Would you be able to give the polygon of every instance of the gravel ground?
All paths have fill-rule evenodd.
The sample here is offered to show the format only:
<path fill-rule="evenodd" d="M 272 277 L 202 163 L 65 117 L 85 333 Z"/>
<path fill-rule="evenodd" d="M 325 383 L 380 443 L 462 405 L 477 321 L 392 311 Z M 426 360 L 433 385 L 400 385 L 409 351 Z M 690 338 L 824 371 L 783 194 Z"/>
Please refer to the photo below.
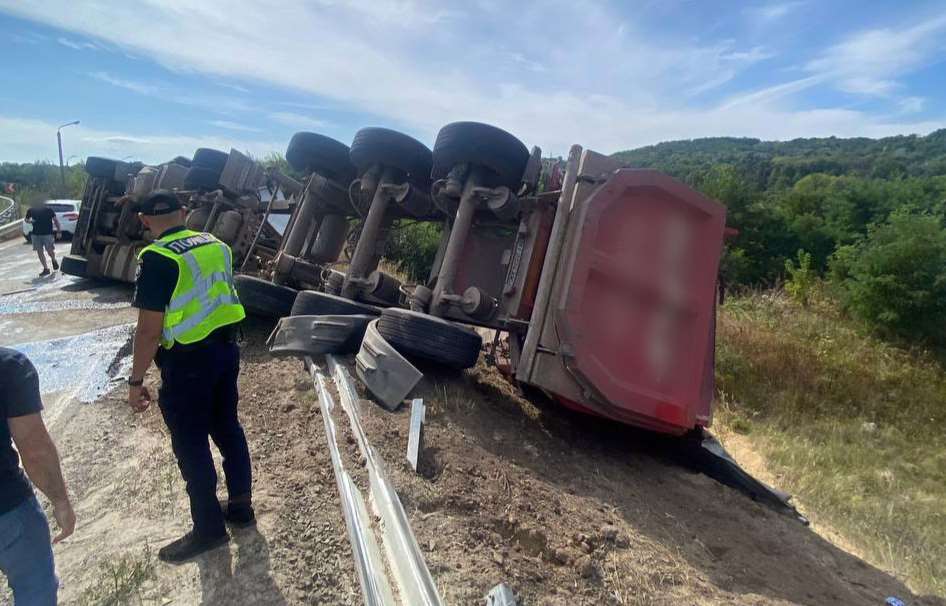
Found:
<path fill-rule="evenodd" d="M 646 435 L 521 398 L 493 371 L 480 367 L 464 374 L 445 374 L 429 367 L 418 391 L 428 404 L 426 443 L 419 475 L 408 468 L 405 458 L 409 410 L 389 413 L 366 399 L 359 403 L 369 440 L 385 461 L 446 604 L 478 604 L 492 585 L 505 581 L 521 595 L 523 605 L 628 604 L 883 604 L 885 597 L 896 594 L 912 605 L 943 603 L 913 596 L 901 583 L 828 542 L 793 520 L 776 514 L 705 477 L 677 467 Z M 91 404 L 69 406 L 54 428 L 70 486 L 76 498 L 79 526 L 74 537 L 56 548 L 64 604 L 95 604 L 120 593 L 118 603 L 173 604 L 361 604 L 361 598 L 311 380 L 297 360 L 271 359 L 262 346 L 268 326 L 247 326 L 241 380 L 241 413 L 253 454 L 258 530 L 237 531 L 228 549 L 220 549 L 194 563 L 173 567 L 156 562 L 156 549 L 187 529 L 186 497 L 158 410 L 135 416 L 126 409 L 121 389 Z M 345 415 L 337 416 L 348 466 L 362 485 L 365 478 Z"/>

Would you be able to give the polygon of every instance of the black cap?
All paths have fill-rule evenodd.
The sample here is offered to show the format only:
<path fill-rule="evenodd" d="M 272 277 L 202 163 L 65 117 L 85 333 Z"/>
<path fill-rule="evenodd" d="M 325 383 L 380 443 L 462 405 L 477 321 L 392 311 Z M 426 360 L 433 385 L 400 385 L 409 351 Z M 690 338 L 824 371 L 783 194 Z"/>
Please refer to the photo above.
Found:
<path fill-rule="evenodd" d="M 168 214 L 183 208 L 175 194 L 171 192 L 158 190 L 150 194 L 137 204 L 137 210 L 142 214 L 151 216 Z"/>

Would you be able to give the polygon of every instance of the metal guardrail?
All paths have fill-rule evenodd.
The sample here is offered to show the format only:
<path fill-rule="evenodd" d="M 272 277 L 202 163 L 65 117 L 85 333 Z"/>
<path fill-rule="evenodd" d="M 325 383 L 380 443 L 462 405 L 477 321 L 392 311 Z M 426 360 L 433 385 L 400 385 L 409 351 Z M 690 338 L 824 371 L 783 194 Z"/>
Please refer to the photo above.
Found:
<path fill-rule="evenodd" d="M 14 238 L 22 234 L 22 225 L 23 221 L 21 218 L 0 227 L 0 241 Z"/>
<path fill-rule="evenodd" d="M 4 226 L 15 221 L 19 218 L 18 204 L 11 198 L 3 196 L 0 196 L 0 226 Z"/>

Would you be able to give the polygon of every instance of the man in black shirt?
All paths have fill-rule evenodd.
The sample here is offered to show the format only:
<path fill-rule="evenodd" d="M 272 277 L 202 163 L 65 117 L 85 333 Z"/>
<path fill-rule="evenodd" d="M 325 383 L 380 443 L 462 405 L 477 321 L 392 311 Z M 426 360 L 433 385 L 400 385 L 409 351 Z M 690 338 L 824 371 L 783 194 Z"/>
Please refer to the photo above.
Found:
<path fill-rule="evenodd" d="M 56 543 L 72 534 L 76 521 L 60 468 L 58 454 L 41 417 L 42 404 L 36 370 L 32 364 L 23 354 L 7 348 L 0 348 L 0 568 L 13 592 L 15 604 L 56 605 L 58 582 L 55 573 L 48 523 L 26 476 L 50 499 L 60 532 L 52 542 Z M 26 471 L 25 476 L 19 465 L 20 458 Z"/>
<path fill-rule="evenodd" d="M 44 250 L 48 253 L 54 271 L 60 268 L 55 256 L 55 238 L 62 230 L 55 212 L 46 205 L 45 201 L 41 201 L 35 206 L 28 209 L 24 220 L 32 225 L 32 231 L 30 237 L 33 248 L 36 251 L 43 268 L 39 276 L 46 276 L 50 274 L 44 254 Z"/>

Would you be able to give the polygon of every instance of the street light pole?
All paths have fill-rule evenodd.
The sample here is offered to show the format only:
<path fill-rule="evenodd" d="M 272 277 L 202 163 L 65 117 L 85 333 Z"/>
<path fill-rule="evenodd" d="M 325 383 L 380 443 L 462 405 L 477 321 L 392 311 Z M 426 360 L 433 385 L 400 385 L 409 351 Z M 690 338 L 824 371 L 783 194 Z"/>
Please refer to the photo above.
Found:
<path fill-rule="evenodd" d="M 65 180 L 62 145 L 61 130 L 66 127 L 79 124 L 78 120 L 61 125 L 57 130 L 57 138 L 59 157 L 59 161 L 61 180 L 61 184 L 64 189 L 65 186 Z"/>

